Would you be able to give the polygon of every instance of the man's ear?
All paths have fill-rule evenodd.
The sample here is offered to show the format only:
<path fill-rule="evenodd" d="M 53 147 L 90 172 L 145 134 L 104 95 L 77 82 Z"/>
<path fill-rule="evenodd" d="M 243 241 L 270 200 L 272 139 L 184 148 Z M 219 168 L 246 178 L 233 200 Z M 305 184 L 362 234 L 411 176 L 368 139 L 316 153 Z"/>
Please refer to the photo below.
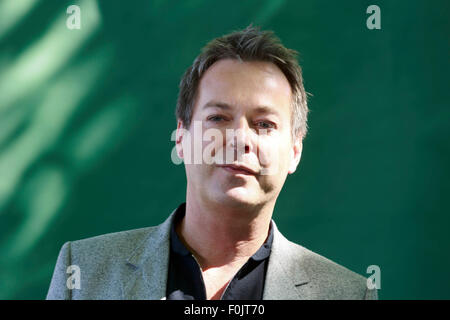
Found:
<path fill-rule="evenodd" d="M 288 173 L 291 174 L 295 172 L 298 165 L 300 161 L 301 157 L 303 144 L 302 143 L 303 138 L 301 134 L 295 138 L 293 145 L 291 149 L 291 157 L 290 162 L 289 169 Z"/>
<path fill-rule="evenodd" d="M 184 123 L 180 120 L 177 121 L 176 140 L 176 146 L 177 154 L 180 159 L 183 159 L 183 153 L 182 142 L 184 130 L 183 124 Z"/>

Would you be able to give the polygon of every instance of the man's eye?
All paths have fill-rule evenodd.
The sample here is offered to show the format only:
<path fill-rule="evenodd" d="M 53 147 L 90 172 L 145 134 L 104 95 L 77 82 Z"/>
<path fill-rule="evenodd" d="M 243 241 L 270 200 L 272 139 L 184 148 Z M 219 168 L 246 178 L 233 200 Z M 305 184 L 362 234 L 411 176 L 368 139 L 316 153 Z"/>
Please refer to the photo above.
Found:
<path fill-rule="evenodd" d="M 275 128 L 275 125 L 273 123 L 264 121 L 259 121 L 258 123 L 257 121 L 257 126 L 263 129 L 271 129 Z"/>
<path fill-rule="evenodd" d="M 221 116 L 215 115 L 208 118 L 208 120 L 210 120 L 214 122 L 218 122 L 222 120 L 223 120 L 225 119 Z"/>

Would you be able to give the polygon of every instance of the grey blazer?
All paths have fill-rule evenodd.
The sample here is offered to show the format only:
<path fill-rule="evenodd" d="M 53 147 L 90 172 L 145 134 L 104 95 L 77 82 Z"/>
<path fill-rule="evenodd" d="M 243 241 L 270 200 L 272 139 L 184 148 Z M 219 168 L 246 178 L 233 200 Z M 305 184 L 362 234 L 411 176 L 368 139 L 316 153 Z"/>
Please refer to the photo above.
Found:
<path fill-rule="evenodd" d="M 170 247 L 169 234 L 175 211 L 164 222 L 157 226 L 107 234 L 82 240 L 66 242 L 60 251 L 46 299 L 149 299 L 153 300 L 165 299 Z M 268 264 L 263 295 L 264 300 L 330 299 L 377 299 L 377 289 L 368 289 L 365 278 L 301 246 L 291 242 L 282 235 L 273 221 L 274 233 L 272 249 Z M 68 266 L 79 266 L 79 289 L 70 285 L 74 276 Z"/>

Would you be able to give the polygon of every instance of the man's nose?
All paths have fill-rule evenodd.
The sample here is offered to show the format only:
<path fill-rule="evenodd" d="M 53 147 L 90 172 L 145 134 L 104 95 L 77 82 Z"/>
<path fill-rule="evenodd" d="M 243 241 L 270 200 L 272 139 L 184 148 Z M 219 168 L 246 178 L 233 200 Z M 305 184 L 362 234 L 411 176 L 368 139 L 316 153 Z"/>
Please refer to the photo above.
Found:
<path fill-rule="evenodd" d="M 235 124 L 232 129 L 233 134 L 229 136 L 229 143 L 234 150 L 238 153 L 248 153 L 252 151 L 253 147 L 252 136 L 253 138 L 253 131 L 248 122 L 246 118 L 240 118 Z"/>

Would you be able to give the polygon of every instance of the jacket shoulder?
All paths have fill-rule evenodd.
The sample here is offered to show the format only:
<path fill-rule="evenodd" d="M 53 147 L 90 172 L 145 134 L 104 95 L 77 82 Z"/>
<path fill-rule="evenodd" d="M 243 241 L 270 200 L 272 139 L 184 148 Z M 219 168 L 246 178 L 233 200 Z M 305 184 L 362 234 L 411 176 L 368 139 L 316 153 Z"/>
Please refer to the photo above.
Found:
<path fill-rule="evenodd" d="M 72 290 L 70 293 L 71 299 L 123 299 L 123 286 L 124 277 L 131 269 L 127 265 L 128 259 L 133 255 L 135 251 L 144 246 L 156 227 L 149 227 L 145 228 L 124 231 L 106 234 L 80 240 L 67 242 L 65 245 L 70 265 L 79 267 L 81 278 L 81 283 L 80 290 Z"/>
<path fill-rule="evenodd" d="M 137 258 L 141 258 L 143 254 L 149 254 L 159 245 L 167 243 L 167 233 L 171 220 L 167 219 L 165 223 L 153 226 L 105 234 L 74 241 L 67 241 L 60 250 L 47 297 L 47 299 L 123 299 L 128 281 L 132 278 L 138 267 L 135 263 Z M 66 283 L 69 277 L 67 273 L 68 267 L 78 269 L 79 288 L 68 290 Z"/>
<path fill-rule="evenodd" d="M 329 259 L 298 244 L 289 241 L 292 250 L 297 260 L 298 265 L 300 265 L 308 275 L 310 281 L 309 286 L 310 290 L 315 293 L 316 299 L 377 299 L 376 289 L 370 291 L 367 286 L 367 279 L 361 275 Z"/>
<path fill-rule="evenodd" d="M 90 260 L 104 258 L 107 256 L 114 258 L 128 258 L 137 247 L 158 227 L 154 226 L 105 234 L 74 241 L 70 241 L 71 254 L 78 259 L 80 259 L 84 256 Z"/>

